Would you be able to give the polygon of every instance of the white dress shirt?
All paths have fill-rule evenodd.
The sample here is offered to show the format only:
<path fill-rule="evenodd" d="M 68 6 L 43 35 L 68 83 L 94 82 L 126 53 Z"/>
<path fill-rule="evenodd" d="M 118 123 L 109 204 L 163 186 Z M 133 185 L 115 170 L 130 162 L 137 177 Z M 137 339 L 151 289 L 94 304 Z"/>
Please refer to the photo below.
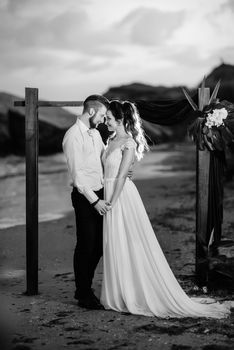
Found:
<path fill-rule="evenodd" d="M 99 131 L 95 129 L 89 129 L 78 117 L 76 123 L 71 127 L 68 130 L 64 136 L 62 146 L 63 144 L 63 149 L 67 162 L 69 174 L 71 178 L 73 186 L 77 188 L 79 192 L 83 194 L 88 200 L 91 203 L 95 202 L 99 197 L 93 192 L 100 190 L 103 186 L 103 170 L 101 158 L 105 147 L 101 137 Z"/>

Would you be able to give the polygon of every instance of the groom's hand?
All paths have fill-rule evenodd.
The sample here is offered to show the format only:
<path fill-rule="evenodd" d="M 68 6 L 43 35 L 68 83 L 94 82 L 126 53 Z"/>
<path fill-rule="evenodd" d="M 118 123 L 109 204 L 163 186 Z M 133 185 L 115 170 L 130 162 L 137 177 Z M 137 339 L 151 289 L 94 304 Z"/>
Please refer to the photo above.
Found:
<path fill-rule="evenodd" d="M 110 209 L 109 204 L 109 203 L 104 200 L 99 200 L 97 204 L 94 207 L 98 212 L 100 215 L 103 215 Z"/>

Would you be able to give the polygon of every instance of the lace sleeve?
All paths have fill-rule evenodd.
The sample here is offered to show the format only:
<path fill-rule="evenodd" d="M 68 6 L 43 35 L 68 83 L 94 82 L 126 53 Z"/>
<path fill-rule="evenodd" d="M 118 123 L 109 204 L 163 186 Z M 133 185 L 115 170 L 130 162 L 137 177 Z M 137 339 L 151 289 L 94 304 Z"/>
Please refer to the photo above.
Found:
<path fill-rule="evenodd" d="M 124 149 L 132 149 L 132 148 L 136 149 L 136 145 L 135 141 L 131 138 L 132 139 L 128 139 L 121 147 L 122 152 Z"/>

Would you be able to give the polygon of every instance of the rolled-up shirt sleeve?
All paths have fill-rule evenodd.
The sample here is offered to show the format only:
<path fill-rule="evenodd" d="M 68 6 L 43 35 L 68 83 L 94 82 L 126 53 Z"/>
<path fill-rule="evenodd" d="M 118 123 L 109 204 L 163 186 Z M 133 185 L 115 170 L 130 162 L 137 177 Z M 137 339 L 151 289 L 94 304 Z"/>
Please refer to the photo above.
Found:
<path fill-rule="evenodd" d="M 95 202 L 98 198 L 94 191 L 89 187 L 85 181 L 84 168 L 85 164 L 84 159 L 82 148 L 83 146 L 78 137 L 74 137 L 70 138 L 68 136 L 63 142 L 63 151 L 65 155 L 67 162 L 68 167 L 72 182 L 74 187 L 76 187 L 79 192 L 85 196 L 90 203 Z"/>

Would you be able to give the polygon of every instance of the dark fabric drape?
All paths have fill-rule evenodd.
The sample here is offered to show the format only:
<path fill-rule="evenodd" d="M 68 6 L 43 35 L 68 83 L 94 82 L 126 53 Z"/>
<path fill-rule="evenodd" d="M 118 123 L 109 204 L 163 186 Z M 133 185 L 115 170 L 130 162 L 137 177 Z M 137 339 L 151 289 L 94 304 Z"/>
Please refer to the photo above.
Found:
<path fill-rule="evenodd" d="M 173 100 L 151 101 L 145 101 L 139 100 L 134 102 L 139 112 L 141 118 L 154 124 L 163 125 L 168 126 L 173 125 L 194 119 L 194 112 L 187 99 L 182 99 L 178 101 Z M 193 96 L 193 101 L 197 102 L 197 95 Z"/>
<path fill-rule="evenodd" d="M 209 183 L 209 187 L 208 210 L 207 235 L 207 245 L 209 242 L 209 238 L 212 231 L 214 228 L 214 240 L 212 246 L 215 251 L 221 239 L 222 226 L 223 218 L 223 181 L 224 175 L 225 157 L 224 152 L 215 151 L 210 153 L 210 162 Z"/>
<path fill-rule="evenodd" d="M 212 255 L 216 255 L 218 251 L 216 251 L 221 239 L 223 215 L 223 183 L 225 159 L 224 152 L 218 151 L 210 151 L 209 189 L 208 202 L 208 209 L 207 226 L 206 237 L 203 237 L 207 248 L 209 243 L 212 232 L 214 230 L 213 244 L 210 251 Z M 182 99 L 178 101 L 171 100 L 155 101 L 134 101 L 137 107 L 141 118 L 154 124 L 169 126 L 186 122 L 189 124 L 199 116 L 198 112 L 194 112 L 187 99 Z M 193 100 L 197 105 L 198 99 L 197 94 L 193 96 Z M 201 282 L 205 284 L 205 281 Z"/>

